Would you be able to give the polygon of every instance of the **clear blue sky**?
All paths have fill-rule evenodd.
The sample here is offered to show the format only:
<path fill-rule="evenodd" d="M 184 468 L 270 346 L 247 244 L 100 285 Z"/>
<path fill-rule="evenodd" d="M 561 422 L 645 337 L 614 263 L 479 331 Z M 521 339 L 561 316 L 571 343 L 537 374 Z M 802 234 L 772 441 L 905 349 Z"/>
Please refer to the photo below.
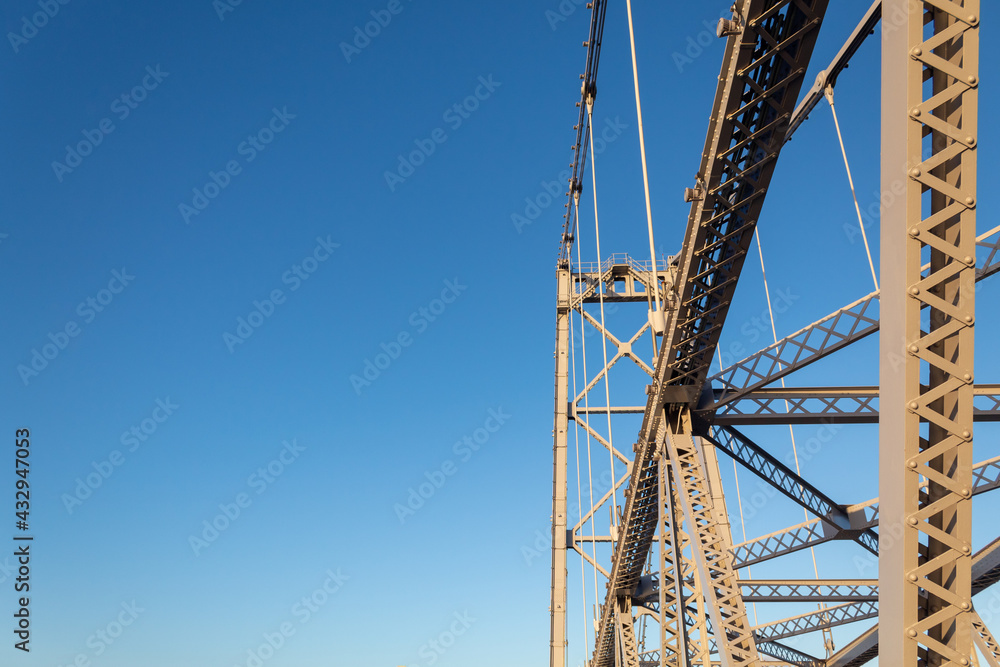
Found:
<path fill-rule="evenodd" d="M 0 429 L 12 447 L 2 476 L 3 544 L 13 535 L 14 429 L 31 429 L 32 652 L 14 652 L 6 627 L 0 664 L 190 667 L 252 665 L 267 637 L 278 647 L 263 665 L 542 665 L 547 661 L 549 556 L 524 556 L 549 531 L 555 262 L 564 200 L 558 174 L 569 164 L 589 13 L 574 0 L 539 2 L 241 2 L 109 2 L 13 0 L 5 4 L 0 62 L 2 136 L 0 246 L 3 309 Z M 802 296 L 777 322 L 780 336 L 871 291 L 864 252 L 843 231 L 854 215 L 828 109 L 821 106 L 785 152 L 762 221 L 771 285 Z M 680 192 L 694 180 L 723 46 L 705 36 L 728 2 L 679 12 L 650 2 L 634 4 L 658 251 L 676 253 L 688 214 Z M 624 2 L 609 9 L 595 118 L 613 139 L 599 158 L 603 251 L 645 253 L 645 226 Z M 877 193 L 877 45 L 871 42 L 840 81 L 838 103 L 863 208 Z M 832 8 L 808 81 L 833 55 L 869 2 L 852 0 Z M 830 471 L 828 489 L 842 503 L 874 496 L 872 468 L 845 484 Z M 751 272 L 733 314 L 741 323 L 766 308 L 758 277 Z M 844 448 L 872 449 L 874 432 L 858 430 L 836 435 Z M 13 580 L 0 568 L 0 614 L 14 613 Z M 979 225 L 990 228 L 997 201 L 982 193 Z M 982 62 L 996 61 L 997 41 L 984 31 Z M 540 207 L 532 224 L 516 228 L 511 215 L 533 215 L 525 198 Z M 997 127 L 983 122 L 980 145 L 996 143 Z M 844 466 L 834 447 L 823 450 L 823 465 Z M 871 368 L 859 366 L 858 378 L 839 382 L 872 382 Z M 996 99 L 984 76 L 982 109 Z M 579 645 L 580 616 L 573 615 L 570 637 Z M 570 584 L 579 582 L 578 561 L 571 559 Z M 408 498 L 425 483 L 423 505 Z M 997 318 L 981 305 L 980 324 Z"/>

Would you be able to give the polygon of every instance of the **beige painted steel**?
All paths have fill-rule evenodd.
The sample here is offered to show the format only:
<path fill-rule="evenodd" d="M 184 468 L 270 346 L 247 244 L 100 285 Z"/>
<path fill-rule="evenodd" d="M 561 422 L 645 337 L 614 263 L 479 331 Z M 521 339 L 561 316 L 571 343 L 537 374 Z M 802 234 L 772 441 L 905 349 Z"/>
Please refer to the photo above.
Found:
<path fill-rule="evenodd" d="M 571 284 L 569 267 L 562 267 L 557 270 L 557 329 L 555 353 L 556 364 L 554 417 L 552 539 L 552 558 L 550 616 L 550 667 L 565 667 L 566 641 L 566 596 L 567 564 L 566 560 L 567 500 L 567 465 L 569 340 Z"/>
<path fill-rule="evenodd" d="M 974 308 L 979 1 L 945 2 L 938 0 L 887 0 L 883 3 L 882 170 L 883 190 L 898 182 L 906 183 L 906 197 L 883 212 L 881 238 L 880 495 L 881 525 L 902 521 L 902 538 L 893 540 L 892 531 L 881 530 L 879 573 L 880 601 L 879 617 L 880 653 L 902 667 L 970 664 L 972 652 L 971 613 L 971 532 Z M 922 327 L 921 312 L 926 305 L 929 317 Z M 921 478 L 929 480 L 927 491 L 921 493 Z M 925 257 L 929 254 L 930 266 L 922 276 Z"/>

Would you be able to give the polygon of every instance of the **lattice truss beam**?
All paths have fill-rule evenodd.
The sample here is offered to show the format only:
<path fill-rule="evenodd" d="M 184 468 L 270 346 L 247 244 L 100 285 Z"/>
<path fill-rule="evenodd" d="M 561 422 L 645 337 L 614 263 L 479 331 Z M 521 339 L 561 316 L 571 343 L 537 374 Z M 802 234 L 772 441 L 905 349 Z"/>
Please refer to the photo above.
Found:
<path fill-rule="evenodd" d="M 968 665 L 973 645 L 996 667 L 998 643 L 972 607 L 971 596 L 1000 578 L 1000 549 L 996 543 L 972 558 L 969 511 L 972 497 L 1000 487 L 1000 456 L 972 465 L 972 422 L 1000 422 L 1000 384 L 977 383 L 971 375 L 975 285 L 1000 270 L 1000 226 L 976 236 L 975 181 L 978 1 L 906 0 L 925 19 L 908 23 L 907 138 L 921 158 L 907 163 L 908 200 L 905 236 L 894 243 L 907 245 L 905 278 L 868 295 L 709 377 L 710 366 L 776 162 L 787 137 L 793 109 L 826 7 L 825 0 L 737 0 L 733 20 L 683 246 L 668 268 L 619 256 L 570 268 L 566 310 L 612 345 L 615 354 L 562 405 L 564 414 L 627 469 L 566 532 L 565 544 L 600 573 L 607 592 L 594 621 L 596 636 L 589 667 L 747 665 L 860 665 L 878 654 L 878 625 L 823 660 L 781 644 L 781 640 L 887 615 L 908 619 L 896 631 L 892 651 L 905 650 L 902 665 Z M 747 436 L 742 427 L 781 424 L 876 424 L 888 408 L 903 411 L 907 431 L 902 490 L 892 488 L 893 519 L 906 518 L 905 576 L 895 583 L 899 605 L 878 604 L 886 580 L 741 580 L 738 570 L 836 540 L 853 541 L 874 570 L 880 563 L 879 515 L 889 507 L 878 498 L 850 505 L 837 502 Z M 815 518 L 733 545 L 716 459 L 721 450 Z M 882 330 L 882 359 L 905 368 L 905 394 L 882 387 L 776 387 L 777 382 Z M 654 280 L 666 296 L 667 326 L 652 364 L 634 346 L 651 328 L 645 323 L 629 338 L 617 338 L 584 306 L 596 303 L 649 303 Z M 646 406 L 606 406 L 595 390 L 615 365 L 627 359 L 651 378 Z M 596 426 L 608 415 L 642 414 L 642 426 L 631 453 L 612 446 Z M 820 602 L 816 610 L 757 625 L 750 625 L 746 604 Z M 845 48 L 852 53 L 885 10 L 875 2 Z M 616 491 L 625 499 L 607 531 L 586 533 L 586 524 L 596 525 Z M 905 286 L 906 336 L 882 318 L 899 313 L 899 284 Z M 610 565 L 597 556 L 596 543 L 612 548 Z M 887 332 L 906 343 L 886 351 Z"/>

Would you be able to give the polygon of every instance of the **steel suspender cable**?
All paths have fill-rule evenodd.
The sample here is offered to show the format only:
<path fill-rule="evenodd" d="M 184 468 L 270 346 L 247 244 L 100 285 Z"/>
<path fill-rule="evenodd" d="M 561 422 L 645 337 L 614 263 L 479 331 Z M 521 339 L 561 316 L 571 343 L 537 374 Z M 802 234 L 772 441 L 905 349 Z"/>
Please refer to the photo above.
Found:
<path fill-rule="evenodd" d="M 660 300 L 656 261 L 654 236 L 651 209 L 649 184 L 648 177 L 640 96 L 634 35 L 631 0 L 627 0 L 628 21 L 636 104 L 641 158 L 650 253 L 652 265 L 652 273 L 654 292 L 654 313 L 660 313 Z M 655 324 L 651 317 L 651 325 Z M 662 318 L 656 321 L 662 322 Z M 661 327 L 659 333 L 663 332 Z"/>
<path fill-rule="evenodd" d="M 613 536 L 617 531 L 617 519 L 618 513 L 616 493 L 616 476 L 615 472 L 611 418 L 609 371 L 607 360 L 607 342 L 604 303 L 603 265 L 600 244 L 600 237 L 596 185 L 596 164 L 593 141 L 590 141 L 592 183 L 595 220 L 595 231 L 599 273 L 600 278 L 597 291 L 599 295 L 601 332 L 604 366 L 604 379 L 606 398 L 608 434 L 608 443 L 611 477 L 612 509 L 612 522 Z M 592 115 L 594 98 L 592 94 L 587 99 L 587 106 L 588 124 L 592 135 L 593 129 Z"/>
<path fill-rule="evenodd" d="M 739 512 L 743 542 L 746 543 L 747 537 L 742 501 L 739 483 L 737 463 L 735 458 L 732 459 L 733 465 Z M 716 348 L 720 370 L 721 373 L 724 369 L 721 353 L 721 345 Z M 759 626 L 756 603 L 755 601 L 752 605 L 754 616 L 754 624 Z M 752 580 L 752 572 L 750 566 L 746 566 L 747 576 L 748 580 Z"/>
<path fill-rule="evenodd" d="M 598 599 L 599 592 L 597 577 L 596 535 L 595 520 L 596 511 L 594 507 L 591 444 L 590 426 L 585 427 L 587 447 L 588 477 L 588 484 L 592 540 L 594 600 Z M 589 421 L 589 390 L 585 387 L 589 386 L 587 371 L 585 329 L 586 331 L 586 321 L 581 311 L 581 342 L 584 380 L 585 384 L 584 396 L 585 410 Z M 579 190 L 575 190 L 574 195 L 574 209 L 575 231 L 579 240 Z M 577 240 L 577 264 L 579 269 L 581 262 L 580 244 Z M 596 633 L 597 625 L 596 612 L 593 620 Z M 571 312 L 571 325 L 573 320 Z"/>
<path fill-rule="evenodd" d="M 875 288 L 875 291 L 879 291 L 878 279 L 864 225 L 856 193 L 852 175 L 834 103 L 834 90 L 832 86 L 827 86 L 825 90 L 825 95 L 829 103 L 831 110 L 846 169 L 849 182 L 863 240 L 867 255 Z"/>
<path fill-rule="evenodd" d="M 770 323 L 774 342 L 778 343 L 775 321 L 766 273 L 760 234 L 760 225 L 756 229 L 756 238 L 769 314 Z M 789 424 L 789 429 L 795 465 L 796 474 L 801 477 L 801 473 L 793 425 Z M 833 643 L 832 634 L 829 628 L 823 628 L 824 641 L 828 656 L 833 654 Z M 809 546 L 816 579 L 819 579 L 817 560 L 814 546 Z M 803 508 L 804 514 L 807 521 L 809 520 L 809 512 Z M 820 602 L 819 607 L 820 611 L 825 610 L 825 605 Z M 789 403 L 785 401 L 786 413 L 790 410 Z M 785 381 L 783 376 L 780 380 L 783 389 L 785 386 Z"/>
<path fill-rule="evenodd" d="M 574 430 L 578 502 L 577 506 L 582 518 L 582 500 L 580 459 L 579 422 L 574 418 Z M 577 392 L 577 373 L 575 353 L 575 344 L 573 315 L 571 310 L 569 314 L 570 320 L 569 332 L 570 336 L 570 347 L 571 365 L 573 369 L 572 377 L 573 389 L 573 404 L 575 407 Z M 583 600 L 582 610 L 586 610 L 587 602 L 585 568 L 585 561 L 581 556 L 580 560 L 581 570 L 581 589 Z M 584 614 L 583 621 L 585 636 L 584 646 L 589 646 L 589 628 Z"/>

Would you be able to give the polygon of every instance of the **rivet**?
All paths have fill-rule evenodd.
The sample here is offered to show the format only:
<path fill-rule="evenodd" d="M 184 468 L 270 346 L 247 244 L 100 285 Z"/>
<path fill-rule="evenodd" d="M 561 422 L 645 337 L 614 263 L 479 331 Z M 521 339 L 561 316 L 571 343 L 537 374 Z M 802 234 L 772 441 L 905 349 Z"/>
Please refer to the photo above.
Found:
<path fill-rule="evenodd" d="M 970 608 L 970 606 L 968 602 L 962 602 L 960 606 L 963 610 L 966 610 Z"/>
<path fill-rule="evenodd" d="M 915 401 L 913 401 L 909 403 L 909 408 L 912 410 L 916 410 L 918 407 L 918 403 Z"/>
<path fill-rule="evenodd" d="M 961 434 L 963 438 L 968 440 L 972 437 L 972 433 L 968 430 L 964 430 Z"/>
<path fill-rule="evenodd" d="M 915 630 L 910 629 L 910 630 L 907 631 L 907 635 L 911 637 L 916 637 L 917 634 Z"/>
<path fill-rule="evenodd" d="M 919 168 L 915 167 L 909 171 L 910 176 L 915 178 L 920 176 L 921 175 L 921 171 Z"/>
<path fill-rule="evenodd" d="M 914 574 L 909 574 L 907 578 L 908 578 L 909 581 L 915 581 L 917 580 L 917 576 Z"/>
<path fill-rule="evenodd" d="M 914 469 L 915 469 L 918 465 L 916 461 L 911 460 L 907 464 L 909 468 Z"/>
<path fill-rule="evenodd" d="M 918 237 L 920 233 L 920 232 L 919 228 L 914 227 L 909 230 L 909 234 L 913 237 Z"/>
<path fill-rule="evenodd" d="M 974 258 L 970 256 L 965 256 L 963 259 L 964 263 L 969 264 L 971 264 L 970 265 L 974 263 Z"/>
<path fill-rule="evenodd" d="M 967 382 L 969 382 L 972 380 L 972 376 L 970 373 L 966 373 L 963 375 L 963 379 Z"/>
<path fill-rule="evenodd" d="M 965 197 L 965 201 L 966 205 L 972 207 L 975 203 L 975 198 L 971 196 Z"/>
<path fill-rule="evenodd" d="M 909 289 L 909 293 L 912 295 L 917 295 L 920 293 L 920 289 L 918 287 L 914 286 Z"/>
<path fill-rule="evenodd" d="M 969 75 L 967 78 L 968 83 L 971 85 L 975 85 L 979 82 L 978 81 L 977 77 L 974 75 Z"/>
<path fill-rule="evenodd" d="M 962 658 L 959 660 L 959 664 L 964 665 L 962 666 L 970 664 L 969 663 L 968 659 L 964 658 Z M 963 607 L 963 609 L 965 608 L 967 607 Z"/>
<path fill-rule="evenodd" d="M 978 22 L 978 16 L 974 14 L 970 14 L 968 17 L 967 22 L 971 24 L 974 24 Z"/>
<path fill-rule="evenodd" d="M 963 553 L 967 554 L 971 553 L 971 548 L 968 546 L 963 546 L 961 550 Z"/>
<path fill-rule="evenodd" d="M 915 57 L 922 55 L 922 49 L 919 47 L 914 47 L 911 51 L 911 55 Z"/>
<path fill-rule="evenodd" d="M 974 145 L 976 141 L 974 137 L 970 136 L 966 136 L 966 143 L 970 145 Z"/>
<path fill-rule="evenodd" d="M 910 345 L 908 349 L 912 353 L 916 354 L 919 350 L 918 346 L 914 344 Z"/>
<path fill-rule="evenodd" d="M 971 493 L 969 489 L 967 488 L 964 488 L 960 489 L 960 494 L 964 497 L 970 497 Z"/>
<path fill-rule="evenodd" d="M 907 522 L 911 525 L 916 525 L 918 520 L 914 517 L 910 517 Z M 914 577 L 914 581 L 915 579 L 915 575 L 911 575 L 909 576 Z"/>

